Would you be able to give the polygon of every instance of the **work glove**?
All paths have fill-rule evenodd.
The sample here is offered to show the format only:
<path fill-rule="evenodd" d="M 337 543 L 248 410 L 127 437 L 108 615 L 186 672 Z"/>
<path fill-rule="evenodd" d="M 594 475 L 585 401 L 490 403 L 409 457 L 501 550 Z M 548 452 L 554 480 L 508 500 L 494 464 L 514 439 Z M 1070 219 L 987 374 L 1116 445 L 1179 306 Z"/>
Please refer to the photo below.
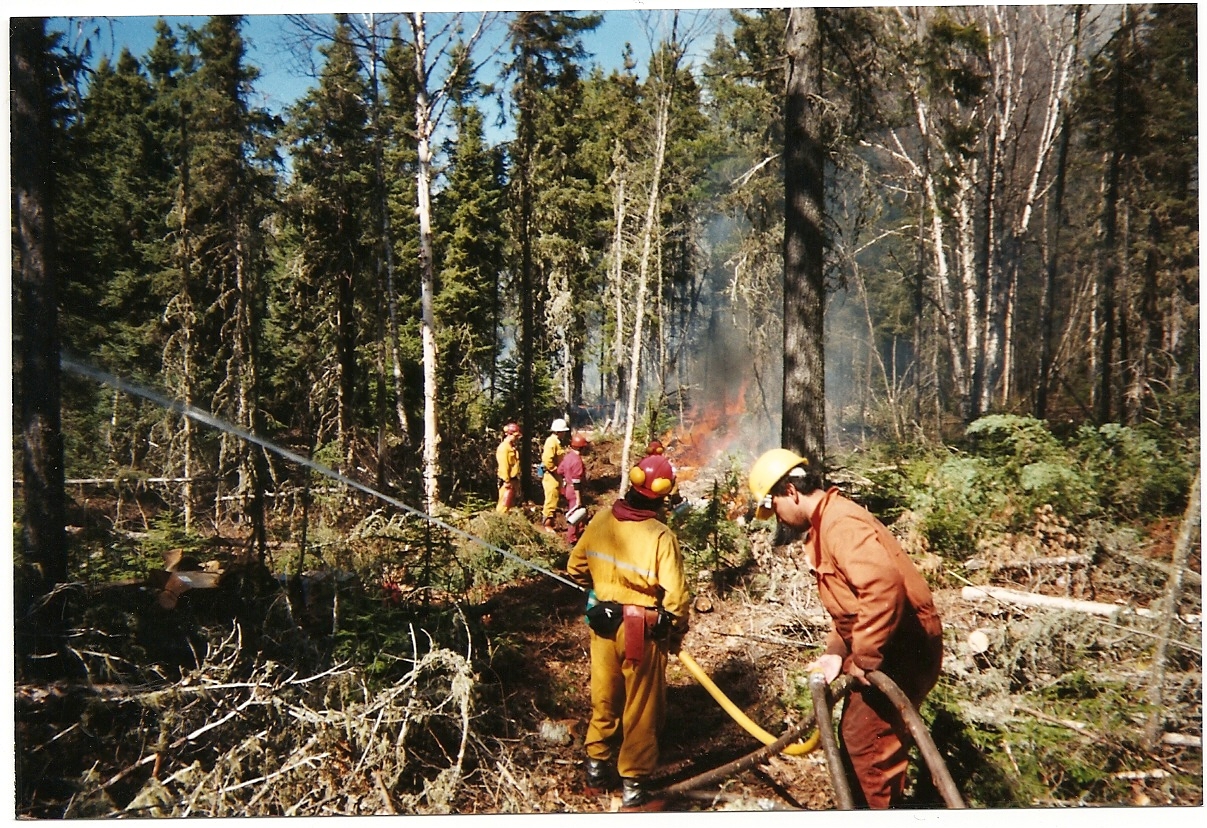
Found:
<path fill-rule="evenodd" d="M 668 653 L 677 655 L 681 648 L 682 642 L 687 630 L 687 625 L 671 613 L 658 607 L 658 618 L 653 630 L 653 636 L 657 639 L 665 638 L 668 644 Z"/>

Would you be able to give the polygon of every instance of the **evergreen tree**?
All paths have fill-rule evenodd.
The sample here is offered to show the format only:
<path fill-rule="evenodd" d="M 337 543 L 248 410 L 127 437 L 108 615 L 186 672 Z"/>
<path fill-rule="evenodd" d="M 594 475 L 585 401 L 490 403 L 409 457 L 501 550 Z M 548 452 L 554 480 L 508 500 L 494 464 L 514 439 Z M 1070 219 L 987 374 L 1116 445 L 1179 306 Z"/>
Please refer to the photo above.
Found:
<path fill-rule="evenodd" d="M 537 324 L 544 316 L 548 281 L 553 272 L 552 263 L 537 245 L 543 229 L 540 203 L 548 205 L 560 198 L 549 190 L 564 185 L 565 131 L 555 128 L 572 119 L 573 110 L 567 107 L 578 100 L 579 64 L 584 54 L 579 34 L 599 26 L 600 15 L 577 16 L 562 12 L 520 12 L 511 22 L 509 40 L 513 56 L 505 71 L 513 81 L 511 106 L 515 119 L 515 138 L 510 149 L 510 193 L 514 271 L 517 284 L 519 331 L 517 339 L 521 425 L 526 435 L 533 435 L 538 416 L 550 413 L 536 406 L 537 381 L 534 375 L 545 338 Z M 531 441 L 521 443 L 521 468 L 529 468 L 532 462 Z"/>
<path fill-rule="evenodd" d="M 260 401 L 260 330 L 265 314 L 265 277 L 269 264 L 265 223 L 273 206 L 277 159 L 274 138 L 277 120 L 264 110 L 252 108 L 248 102 L 258 70 L 246 64 L 246 45 L 240 34 L 243 21 L 240 16 L 218 16 L 199 29 L 187 31 L 187 39 L 198 55 L 196 71 L 188 77 L 187 100 L 192 112 L 188 163 L 192 184 L 188 208 L 199 294 L 192 300 L 199 318 L 199 344 L 213 359 L 209 388 L 210 411 L 250 431 L 264 433 Z M 264 552 L 263 493 L 268 474 L 264 451 L 224 435 L 218 459 L 218 480 L 233 470 L 238 475 L 237 494 L 250 517 L 256 548 Z"/>
<path fill-rule="evenodd" d="M 783 230 L 784 36 L 788 13 L 783 9 L 763 9 L 748 13 L 736 10 L 730 12 L 734 22 L 733 38 L 718 37 L 704 73 L 708 112 L 717 147 L 708 177 L 717 193 L 713 203 L 724 221 L 714 240 L 710 276 L 712 296 L 733 295 L 732 312 L 747 320 L 743 333 L 748 365 L 764 410 L 779 403 L 781 396 Z M 707 340 L 721 342 L 727 324 L 720 301 L 712 301 L 707 322 Z M 713 354 L 706 351 L 700 373 L 704 376 L 714 375 Z"/>
<path fill-rule="evenodd" d="M 1095 361 L 1095 414 L 1100 423 L 1112 420 L 1134 421 L 1157 408 L 1157 398 L 1165 388 L 1190 390 L 1197 382 L 1197 372 L 1185 372 L 1183 366 L 1197 366 L 1197 340 L 1187 334 L 1197 328 L 1198 278 L 1197 181 L 1197 20 L 1192 7 L 1161 4 L 1148 9 L 1128 7 L 1113 37 L 1093 62 L 1080 97 L 1086 147 L 1100 162 L 1093 168 L 1103 182 L 1098 210 L 1097 245 L 1100 252 L 1097 357 Z"/>
<path fill-rule="evenodd" d="M 495 367 L 501 351 L 501 276 L 505 267 L 503 215 L 504 172 L 502 153 L 485 144 L 483 112 L 459 93 L 451 114 L 455 129 L 455 141 L 443 151 L 450 160 L 443 188 L 435 200 L 436 258 L 441 264 L 434 304 L 436 318 L 440 320 L 437 351 L 441 354 L 440 403 L 444 454 L 442 465 L 449 476 L 447 490 L 453 492 L 465 484 L 480 485 L 483 476 L 474 474 L 478 458 L 463 454 L 479 447 L 462 436 L 481 432 L 487 421 L 483 415 L 488 393 L 494 393 Z"/>
<path fill-rule="evenodd" d="M 166 156 L 165 137 L 153 113 L 154 89 L 134 57 L 123 49 L 116 66 L 103 59 L 90 82 L 78 116 L 69 133 L 68 156 L 62 164 L 61 248 L 71 253 L 64 259 L 64 331 L 68 349 L 119 375 L 142 382 L 157 382 L 165 338 L 161 314 L 171 294 L 155 275 L 164 265 L 165 217 L 171 210 L 173 175 Z M 152 443 L 148 431 L 162 419 L 162 412 L 115 392 L 92 386 L 96 401 L 95 422 L 106 435 L 103 441 L 83 441 L 72 449 L 72 461 L 95 470 L 107 464 L 114 468 L 141 468 Z M 154 456 L 151 464 L 161 468 L 166 457 Z"/>
<path fill-rule="evenodd" d="M 619 420 L 627 377 L 626 362 L 630 352 L 624 347 L 633 323 L 626 315 L 631 280 L 625 276 L 633 270 L 632 249 L 629 243 L 635 189 L 630 182 L 641 154 L 637 141 L 641 131 L 641 91 L 630 49 L 625 49 L 623 70 L 614 70 L 606 76 L 597 66 L 583 84 L 582 120 L 593 125 L 578 148 L 582 164 L 593 170 L 598 201 L 592 213 L 598 223 L 592 228 L 593 246 L 603 246 L 603 255 L 593 269 L 595 290 L 588 289 L 581 301 L 584 318 L 591 319 L 598 331 L 599 343 L 600 399 L 615 401 L 614 421 Z"/>
<path fill-rule="evenodd" d="M 37 571 L 33 591 L 40 593 L 67 580 L 63 454 L 60 406 L 59 330 L 58 317 L 59 283 L 56 253 L 53 176 L 51 163 L 52 121 L 56 87 L 51 55 L 52 43 L 43 18 L 15 18 L 11 29 L 10 75 L 12 79 L 13 175 L 12 189 L 15 293 L 14 352 L 21 434 L 24 505 L 21 546 L 27 563 Z"/>
<path fill-rule="evenodd" d="M 281 344 L 296 361 L 293 371 L 277 372 L 282 381 L 294 386 L 287 399 L 306 399 L 308 432 L 316 443 L 338 442 L 341 457 L 349 454 L 355 429 L 369 403 L 365 370 L 359 349 L 377 333 L 369 323 L 375 318 L 377 226 L 368 106 L 369 92 L 364 71 L 345 18 L 340 16 L 331 41 L 318 49 L 325 59 L 319 84 L 291 110 L 288 134 L 292 143 L 293 175 L 286 207 L 298 234 L 297 263 L 287 284 L 278 316 Z"/>

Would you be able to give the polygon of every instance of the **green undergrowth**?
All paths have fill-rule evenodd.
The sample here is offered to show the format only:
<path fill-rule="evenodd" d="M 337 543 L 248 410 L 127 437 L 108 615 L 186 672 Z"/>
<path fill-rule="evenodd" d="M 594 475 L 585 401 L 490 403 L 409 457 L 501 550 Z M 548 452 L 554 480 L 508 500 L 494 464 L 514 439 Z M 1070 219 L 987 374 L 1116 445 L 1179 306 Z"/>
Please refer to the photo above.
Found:
<path fill-rule="evenodd" d="M 972 557 L 980 542 L 1006 532 L 1030 532 L 1043 510 L 1076 524 L 1090 519 L 1109 522 L 1143 521 L 1180 514 L 1198 461 L 1198 440 L 1152 426 L 1132 427 L 1119 425 L 1083 426 L 1064 438 L 1055 436 L 1045 422 L 1026 416 L 995 414 L 974 421 L 956 445 L 886 444 L 842 457 L 840 475 L 851 480 L 852 493 L 889 522 L 908 513 L 931 551 L 957 561 Z"/>
<path fill-rule="evenodd" d="M 1202 800 L 1202 774 L 1154 756 L 1144 743 L 1143 724 L 1150 710 L 1138 690 L 1119 681 L 1100 679 L 1088 670 L 1076 670 L 1045 687 L 1011 696 L 1004 710 L 1000 701 L 994 710 L 966 697 L 966 688 L 946 678 L 932 691 L 922 709 L 923 718 L 967 804 L 973 808 L 1036 807 L 1059 805 L 1116 805 L 1133 802 L 1134 781 L 1155 770 L 1156 788 L 1145 795 L 1153 805 Z M 925 771 L 914 761 L 910 775 L 919 796 L 930 787 Z"/>

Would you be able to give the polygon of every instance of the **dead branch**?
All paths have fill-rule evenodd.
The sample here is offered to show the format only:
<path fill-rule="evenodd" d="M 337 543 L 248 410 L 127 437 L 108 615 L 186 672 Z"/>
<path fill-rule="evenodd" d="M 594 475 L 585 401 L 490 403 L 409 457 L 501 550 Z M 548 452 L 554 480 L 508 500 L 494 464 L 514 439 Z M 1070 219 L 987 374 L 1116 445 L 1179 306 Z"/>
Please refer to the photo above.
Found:
<path fill-rule="evenodd" d="M 1121 605 L 1075 599 L 1057 597 L 990 586 L 965 586 L 961 592 L 961 597 L 967 601 L 980 601 L 991 599 L 1018 606 L 1030 606 L 1085 613 L 1113 618 L 1123 614 L 1132 614 L 1143 617 L 1154 615 L 1150 610 L 1143 608 L 1133 608 Z"/>
<path fill-rule="evenodd" d="M 976 559 L 965 562 L 964 568 L 970 571 L 987 570 L 993 573 L 1012 570 L 1057 567 L 1088 566 L 1094 562 L 1092 556 L 1083 554 L 1041 557 L 1025 560 L 998 562 L 992 564 Z"/>
<path fill-rule="evenodd" d="M 1194 479 L 1186 512 L 1180 528 L 1173 556 L 1173 575 L 1169 581 L 1163 603 L 1164 611 L 1160 626 L 1160 635 L 1152 663 L 1149 696 L 1152 710 L 1145 732 L 1146 740 L 1150 749 L 1156 745 L 1163 722 L 1165 665 L 1172 632 L 1173 619 L 1176 615 L 1183 582 L 1183 575 L 1201 523 L 1201 471 Z"/>
<path fill-rule="evenodd" d="M 1203 744 L 1202 737 L 1176 733 L 1168 732 L 1161 735 L 1160 741 L 1164 744 L 1175 746 L 1196 748 L 1201 749 Z"/>

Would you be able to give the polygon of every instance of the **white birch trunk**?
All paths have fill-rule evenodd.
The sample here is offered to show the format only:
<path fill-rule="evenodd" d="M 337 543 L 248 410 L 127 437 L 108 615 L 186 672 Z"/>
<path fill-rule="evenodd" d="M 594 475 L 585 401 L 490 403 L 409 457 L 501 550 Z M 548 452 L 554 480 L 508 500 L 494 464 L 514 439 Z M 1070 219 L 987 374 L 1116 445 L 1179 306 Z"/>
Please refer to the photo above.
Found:
<path fill-rule="evenodd" d="M 612 423 L 619 424 L 623 409 L 623 402 L 620 394 L 619 381 L 624 365 L 624 346 L 625 314 L 624 301 L 625 297 L 623 271 L 624 252 L 623 233 L 627 203 L 626 198 L 627 166 L 618 146 L 614 162 L 613 176 L 616 180 L 613 205 L 615 227 L 613 236 L 611 258 L 609 272 L 611 289 L 614 295 L 615 321 L 613 352 L 617 382 L 616 395 Z"/>
<path fill-rule="evenodd" d="M 660 178 L 665 157 L 672 92 L 668 87 L 659 96 L 655 123 L 656 141 L 646 214 L 642 233 L 634 318 L 634 328 L 629 369 L 629 381 L 624 440 L 622 449 L 620 490 L 621 496 L 627 491 L 633 435 L 635 424 L 645 308 L 645 296 L 649 278 L 650 261 L 658 225 L 658 207 L 660 200 Z M 677 63 L 671 67 L 671 79 L 677 68 Z"/>
<path fill-rule="evenodd" d="M 438 477 L 439 473 L 439 435 L 437 427 L 437 375 L 438 359 L 434 328 L 435 324 L 433 306 L 435 281 L 432 242 L 431 211 L 431 139 L 434 129 L 433 114 L 428 92 L 426 31 L 423 12 L 410 13 L 413 34 L 417 88 L 415 111 L 418 162 L 416 175 L 417 213 L 419 228 L 419 257 L 421 284 L 421 316 L 420 325 L 424 382 L 424 418 L 423 473 L 427 513 L 433 513 L 439 503 Z"/>

